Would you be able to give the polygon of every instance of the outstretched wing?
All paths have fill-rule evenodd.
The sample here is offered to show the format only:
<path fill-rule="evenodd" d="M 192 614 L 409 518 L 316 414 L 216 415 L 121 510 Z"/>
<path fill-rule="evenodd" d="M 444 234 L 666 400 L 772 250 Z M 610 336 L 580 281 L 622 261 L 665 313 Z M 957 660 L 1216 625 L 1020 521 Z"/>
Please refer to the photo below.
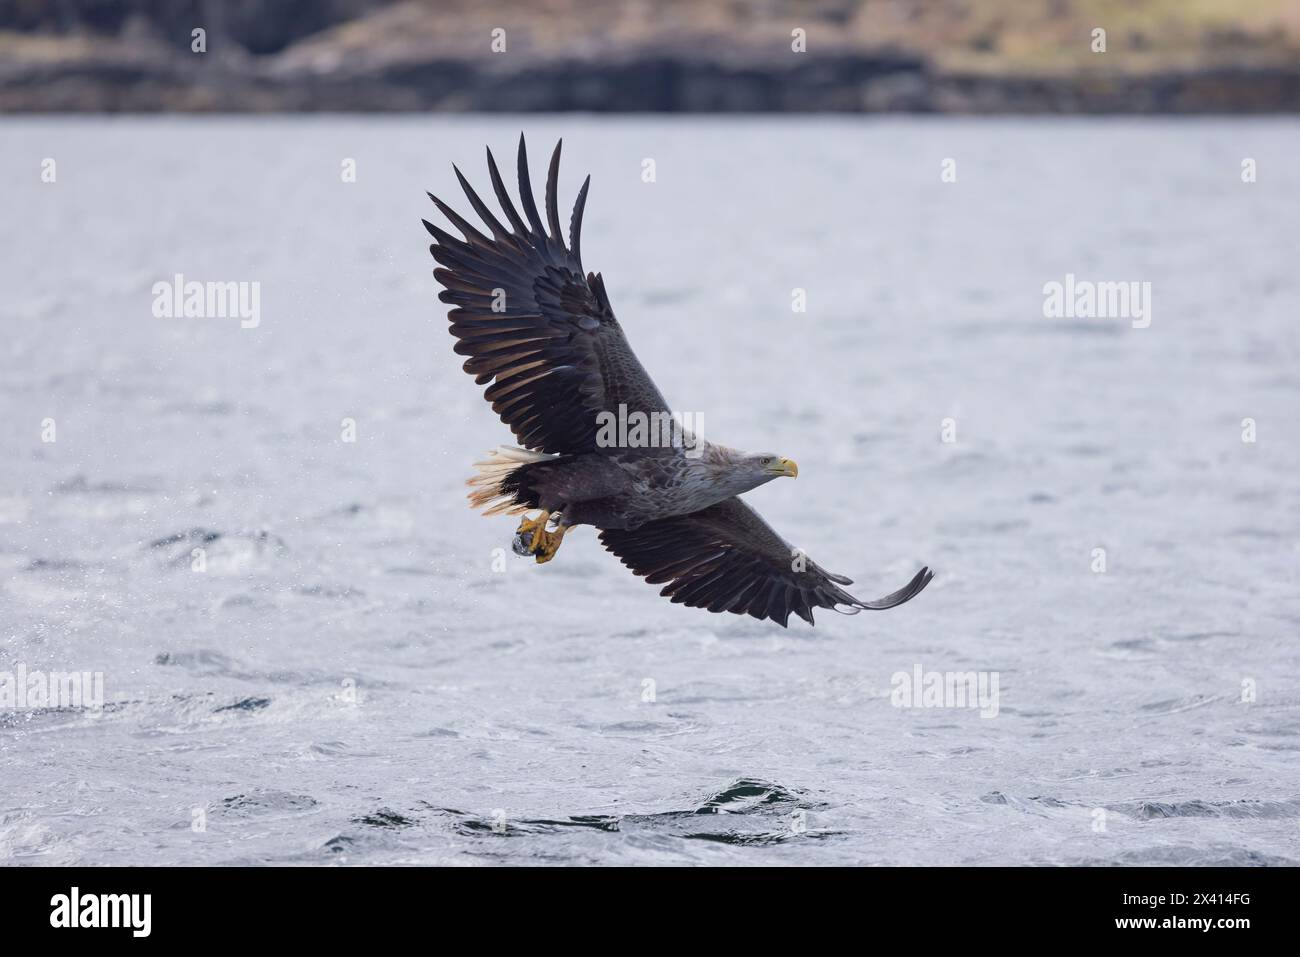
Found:
<path fill-rule="evenodd" d="M 925 567 L 904 587 L 875 601 L 862 602 L 837 586 L 853 584 L 850 579 L 827 572 L 791 548 L 753 509 L 736 497 L 689 515 L 651 521 L 634 530 L 601 530 L 600 542 L 636 574 L 652 584 L 667 583 L 660 593 L 678 603 L 772 620 L 786 627 L 791 611 L 813 624 L 813 609 L 818 607 L 881 610 L 905 603 L 923 590 L 933 576 Z"/>
<path fill-rule="evenodd" d="M 600 274 L 582 272 L 579 236 L 590 177 L 582 185 L 571 216 L 569 245 L 565 244 L 558 213 L 556 191 L 562 140 L 554 149 L 544 194 L 549 230 L 544 227 L 531 190 L 525 144 L 521 134 L 518 152 L 519 192 L 527 224 L 514 207 L 489 148 L 486 156 L 494 191 L 511 228 L 502 225 L 456 168 L 457 176 L 469 202 L 491 233 L 490 239 L 431 193 L 430 198 L 465 239 L 459 239 L 424 220 L 424 225 L 436 240 L 429 250 L 440 265 L 433 274 L 445 288 L 438 298 L 455 307 L 448 314 L 458 353 L 469 357 L 463 366 L 485 389 L 485 397 L 524 447 L 550 453 L 576 453 L 596 450 L 597 416 L 602 411 L 668 412 L 667 404 L 629 346 L 609 304 Z"/>

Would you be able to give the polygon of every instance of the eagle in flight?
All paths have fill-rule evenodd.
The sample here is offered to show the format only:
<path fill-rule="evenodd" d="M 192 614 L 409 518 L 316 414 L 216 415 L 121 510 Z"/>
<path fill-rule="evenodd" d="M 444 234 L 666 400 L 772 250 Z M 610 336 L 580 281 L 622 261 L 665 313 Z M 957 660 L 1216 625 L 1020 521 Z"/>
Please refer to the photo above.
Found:
<path fill-rule="evenodd" d="M 852 580 L 826 571 L 783 540 L 739 495 L 781 476 L 798 476 L 796 463 L 770 453 L 751 454 L 706 441 L 680 428 L 669 442 L 627 441 L 644 437 L 644 430 L 620 430 L 624 441 L 610 441 L 609 415 L 662 423 L 672 411 L 631 348 L 612 309 L 601 274 L 585 272 L 581 258 L 581 225 L 591 177 L 582 184 L 570 218 L 567 247 L 557 207 L 557 182 L 562 140 L 551 157 L 545 192 L 545 224 L 533 196 L 523 135 L 518 147 L 517 174 L 523 217 L 510 198 L 490 149 L 486 159 L 493 188 L 508 223 L 504 225 L 455 168 L 468 201 L 491 235 L 486 235 L 431 193 L 430 198 L 463 238 L 423 221 L 436 242 L 430 246 L 448 315 L 457 353 L 468 357 L 464 365 L 521 447 L 500 447 L 476 465 L 469 501 L 487 514 L 524 514 L 515 538 L 515 551 L 543 563 L 553 559 L 568 528 L 585 523 L 596 527 L 602 545 L 674 603 L 772 620 L 785 627 L 792 612 L 812 624 L 814 607 L 853 613 L 896 607 L 922 592 L 933 575 L 924 567 L 903 588 L 874 601 L 861 601 L 841 588 Z"/>

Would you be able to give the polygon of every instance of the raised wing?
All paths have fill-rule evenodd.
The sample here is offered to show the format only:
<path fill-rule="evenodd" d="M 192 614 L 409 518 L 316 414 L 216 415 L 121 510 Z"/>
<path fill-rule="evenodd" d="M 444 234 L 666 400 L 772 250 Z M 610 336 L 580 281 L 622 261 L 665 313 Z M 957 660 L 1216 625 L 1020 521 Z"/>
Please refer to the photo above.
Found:
<path fill-rule="evenodd" d="M 813 624 L 813 609 L 846 606 L 854 613 L 861 609 L 881 610 L 900 605 L 921 592 L 934 575 L 925 567 L 904 587 L 875 601 L 863 602 L 837 586 L 853 584 L 850 579 L 829 573 L 791 548 L 755 511 L 735 496 L 709 508 L 688 515 L 654 521 L 633 530 L 601 530 L 600 542 L 636 574 L 652 584 L 667 583 L 660 593 L 677 603 L 773 620 L 785 627 L 792 612 Z"/>
<path fill-rule="evenodd" d="M 556 191 L 562 140 L 556 147 L 550 163 L 545 198 L 549 233 L 543 224 L 531 190 L 525 142 L 521 134 L 518 152 L 519 192 L 527 223 L 510 200 L 490 149 L 486 154 L 492 185 L 511 228 L 503 226 L 456 168 L 456 174 L 469 202 L 492 234 L 490 239 L 431 193 L 430 198 L 465 239 L 459 239 L 424 220 L 424 225 L 436 241 L 429 250 L 440 265 L 433 274 L 445 288 L 438 298 L 454 307 L 448 314 L 458 353 L 469 357 L 462 367 L 486 388 L 485 397 L 524 447 L 554 454 L 596 451 L 597 415 L 603 411 L 669 412 L 667 404 L 630 347 L 608 301 L 600 274 L 582 274 L 580 235 L 590 176 L 580 189 L 570 220 L 570 240 L 566 248 L 558 213 Z"/>

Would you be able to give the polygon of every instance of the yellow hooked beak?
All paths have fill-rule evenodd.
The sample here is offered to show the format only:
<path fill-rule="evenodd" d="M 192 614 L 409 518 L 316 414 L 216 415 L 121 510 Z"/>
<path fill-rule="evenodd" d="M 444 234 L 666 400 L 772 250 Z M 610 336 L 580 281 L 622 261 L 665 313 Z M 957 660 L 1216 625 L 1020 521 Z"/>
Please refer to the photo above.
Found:
<path fill-rule="evenodd" d="M 781 458 L 774 464 L 774 469 L 779 475 L 793 477 L 798 477 L 798 466 L 793 460 L 785 458 Z"/>

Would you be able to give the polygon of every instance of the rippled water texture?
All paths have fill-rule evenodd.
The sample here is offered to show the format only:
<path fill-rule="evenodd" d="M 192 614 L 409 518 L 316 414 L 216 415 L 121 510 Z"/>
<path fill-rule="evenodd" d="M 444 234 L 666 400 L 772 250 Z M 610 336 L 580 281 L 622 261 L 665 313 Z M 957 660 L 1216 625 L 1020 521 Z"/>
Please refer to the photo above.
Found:
<path fill-rule="evenodd" d="M 103 671 L 104 711 L 20 707 L 0 713 L 0 860 L 12 863 L 1300 863 L 1299 337 L 1296 324 L 1300 138 L 1294 121 L 648 120 L 511 118 L 6 120 L 0 174 L 7 237 L 0 263 L 0 669 Z M 521 126 L 531 139 L 536 182 L 555 136 L 565 136 L 565 204 L 591 171 L 583 259 L 602 272 L 631 341 L 677 409 L 702 414 L 708 437 L 797 459 L 801 473 L 748 496 L 782 533 L 869 598 L 897 588 L 924 562 L 938 571 L 928 591 L 899 610 L 779 627 L 670 605 L 579 530 L 547 567 L 510 555 L 513 520 L 479 518 L 465 506 L 463 482 L 482 451 L 509 438 L 453 355 L 419 217 L 435 213 L 423 191 L 457 197 L 452 161 L 487 192 L 483 145 L 508 156 Z M 1066 277 L 1152 282 L 1152 323 L 1043 317 L 1043 285 Z M 151 286 L 174 276 L 261 283 L 260 323 L 153 317 Z M 997 672 L 999 709 L 893 707 L 893 675 L 924 670 Z M 41 159 L 56 160 L 57 182 L 40 183 Z M 1240 181 L 1245 157 L 1257 161 L 1258 183 Z M 940 182 L 944 159 L 956 159 L 957 182 Z M 341 442 L 343 419 L 356 420 L 357 442 Z M 340 181 L 344 159 L 356 160 L 357 182 Z"/>

